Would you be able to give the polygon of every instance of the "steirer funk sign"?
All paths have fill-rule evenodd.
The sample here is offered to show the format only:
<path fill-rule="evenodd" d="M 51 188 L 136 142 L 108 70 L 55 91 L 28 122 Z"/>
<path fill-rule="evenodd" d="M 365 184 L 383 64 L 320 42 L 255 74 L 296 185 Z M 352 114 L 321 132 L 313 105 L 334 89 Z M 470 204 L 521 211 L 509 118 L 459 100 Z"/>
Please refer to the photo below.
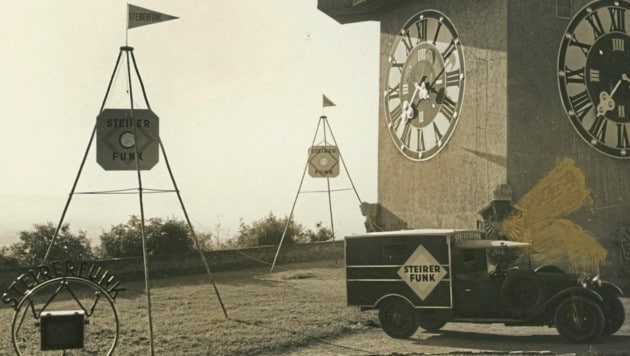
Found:
<path fill-rule="evenodd" d="M 324 145 L 326 146 L 313 146 L 309 148 L 308 170 L 310 176 L 319 178 L 326 177 L 337 177 L 339 174 L 339 151 L 337 146 Z"/>
<path fill-rule="evenodd" d="M 417 295 L 424 301 L 442 279 L 448 274 L 443 266 L 435 259 L 423 245 L 419 245 L 415 251 L 398 271 L 398 274 Z"/>
<path fill-rule="evenodd" d="M 143 170 L 148 170 L 157 164 L 159 157 L 159 118 L 149 109 L 137 109 L 132 111 L 128 109 L 105 109 L 97 116 L 97 162 L 106 170 Z"/>

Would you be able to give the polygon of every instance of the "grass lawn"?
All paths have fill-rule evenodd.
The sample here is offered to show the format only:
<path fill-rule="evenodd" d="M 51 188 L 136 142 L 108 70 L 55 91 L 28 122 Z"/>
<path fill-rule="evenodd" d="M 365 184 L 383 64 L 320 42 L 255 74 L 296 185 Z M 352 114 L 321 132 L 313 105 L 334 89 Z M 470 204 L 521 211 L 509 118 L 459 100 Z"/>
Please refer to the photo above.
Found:
<path fill-rule="evenodd" d="M 324 338 L 342 335 L 376 322 L 373 313 L 362 313 L 356 308 L 346 306 L 343 262 L 329 261 L 305 264 L 279 265 L 271 275 L 267 267 L 235 272 L 214 273 L 214 278 L 230 318 L 225 318 L 212 287 L 205 274 L 151 281 L 151 291 L 154 346 L 156 354 L 177 354 L 248 355 L 277 353 Z M 120 335 L 115 355 L 150 354 L 147 305 L 143 282 L 122 284 L 127 290 L 117 296 L 116 305 L 120 322 Z M 76 350 L 71 354 L 103 354 L 112 342 L 113 315 L 108 303 L 100 303 L 86 328 L 86 347 L 82 350 Z M 0 349 L 2 354 L 14 354 L 11 339 L 11 324 L 15 311 L 3 305 L 0 311 Z M 26 315 L 22 333 L 25 340 L 23 352 L 30 355 L 39 352 L 39 331 L 32 316 Z M 64 301 L 52 305 L 52 310 L 71 308 L 74 301 Z"/>

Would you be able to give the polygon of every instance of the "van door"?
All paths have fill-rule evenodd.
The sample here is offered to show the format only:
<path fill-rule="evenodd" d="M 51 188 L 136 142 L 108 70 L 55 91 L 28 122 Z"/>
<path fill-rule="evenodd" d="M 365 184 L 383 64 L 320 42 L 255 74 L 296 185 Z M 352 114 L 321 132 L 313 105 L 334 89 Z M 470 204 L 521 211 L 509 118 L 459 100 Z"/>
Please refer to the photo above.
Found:
<path fill-rule="evenodd" d="M 453 283 L 454 305 L 454 313 L 457 318 L 478 317 L 488 318 L 501 317 L 504 309 L 501 304 L 500 299 L 500 294 L 501 280 L 490 276 L 487 269 L 487 262 L 485 249 L 463 249 L 455 248 L 452 253 L 453 271 L 454 276 Z"/>

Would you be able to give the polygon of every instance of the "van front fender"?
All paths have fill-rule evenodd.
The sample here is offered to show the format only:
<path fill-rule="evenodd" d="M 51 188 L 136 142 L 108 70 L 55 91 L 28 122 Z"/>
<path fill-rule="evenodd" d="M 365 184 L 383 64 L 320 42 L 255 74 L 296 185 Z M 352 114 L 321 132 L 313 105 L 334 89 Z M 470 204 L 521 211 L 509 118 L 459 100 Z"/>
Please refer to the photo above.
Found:
<path fill-rule="evenodd" d="M 605 293 L 607 293 L 618 296 L 623 296 L 623 292 L 621 288 L 615 284 L 612 283 L 607 281 L 602 281 L 601 284 L 598 289 Z"/>
<path fill-rule="evenodd" d="M 575 296 L 582 296 L 590 299 L 598 303 L 603 302 L 603 297 L 597 292 L 591 289 L 577 286 L 564 289 L 554 295 L 545 302 L 540 308 L 546 308 L 550 306 L 559 304 L 564 299 Z"/>

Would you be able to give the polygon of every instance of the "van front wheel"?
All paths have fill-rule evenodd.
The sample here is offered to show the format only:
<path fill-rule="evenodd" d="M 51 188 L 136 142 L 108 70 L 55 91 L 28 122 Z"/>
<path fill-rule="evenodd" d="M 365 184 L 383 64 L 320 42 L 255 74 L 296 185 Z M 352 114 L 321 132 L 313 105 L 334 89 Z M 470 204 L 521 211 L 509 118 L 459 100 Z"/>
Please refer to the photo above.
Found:
<path fill-rule="evenodd" d="M 401 339 L 409 338 L 411 336 L 416 332 L 418 327 L 414 308 L 406 301 L 400 298 L 389 298 L 380 303 L 379 308 L 379 319 L 381 326 L 385 333 L 391 337 Z"/>
<path fill-rule="evenodd" d="M 574 296 L 563 301 L 557 306 L 554 317 L 557 330 L 559 334 L 574 343 L 591 343 L 596 341 L 602 334 L 604 327 L 604 314 L 598 305 L 591 300 L 581 296 Z"/>

